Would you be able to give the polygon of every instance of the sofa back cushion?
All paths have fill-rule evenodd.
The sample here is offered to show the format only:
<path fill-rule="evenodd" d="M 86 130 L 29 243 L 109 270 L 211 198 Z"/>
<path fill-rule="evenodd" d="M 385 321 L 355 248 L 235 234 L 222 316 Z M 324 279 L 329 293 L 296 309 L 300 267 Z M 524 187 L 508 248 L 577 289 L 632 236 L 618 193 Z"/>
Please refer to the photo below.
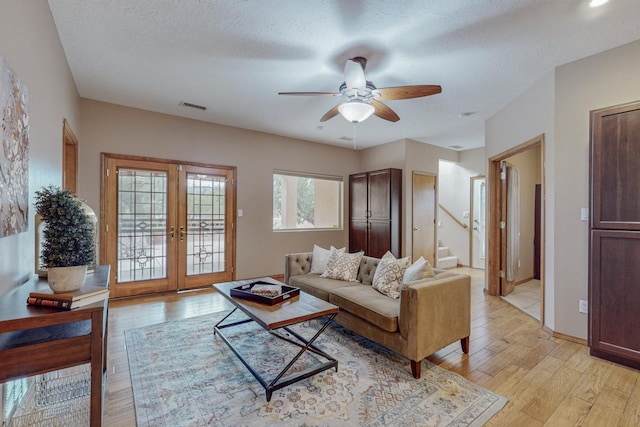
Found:
<path fill-rule="evenodd" d="M 341 253 L 336 250 L 331 252 L 327 264 L 325 272 L 321 274 L 321 277 L 351 282 L 352 281 L 356 281 L 359 269 L 364 252 L 350 253 Z"/>
<path fill-rule="evenodd" d="M 372 284 L 376 268 L 381 259 L 367 256 L 363 256 L 360 265 L 358 273 L 357 279 L 360 283 L 371 286 Z"/>

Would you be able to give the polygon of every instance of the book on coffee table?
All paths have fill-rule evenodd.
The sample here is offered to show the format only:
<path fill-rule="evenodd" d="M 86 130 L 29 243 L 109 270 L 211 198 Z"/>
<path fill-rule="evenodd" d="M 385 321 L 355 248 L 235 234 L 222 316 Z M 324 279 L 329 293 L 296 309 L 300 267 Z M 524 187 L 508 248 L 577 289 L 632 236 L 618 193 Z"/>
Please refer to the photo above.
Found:
<path fill-rule="evenodd" d="M 281 294 L 283 288 L 279 285 L 263 284 L 257 284 L 250 288 L 250 293 L 254 294 L 272 297 L 275 297 Z"/>
<path fill-rule="evenodd" d="M 60 293 L 54 293 L 51 289 L 47 289 L 37 292 L 31 292 L 27 300 L 27 304 L 32 305 L 51 307 L 65 310 L 69 310 L 97 302 L 108 298 L 110 290 L 106 287 L 90 285 L 83 285 L 82 288 L 76 291 Z"/>

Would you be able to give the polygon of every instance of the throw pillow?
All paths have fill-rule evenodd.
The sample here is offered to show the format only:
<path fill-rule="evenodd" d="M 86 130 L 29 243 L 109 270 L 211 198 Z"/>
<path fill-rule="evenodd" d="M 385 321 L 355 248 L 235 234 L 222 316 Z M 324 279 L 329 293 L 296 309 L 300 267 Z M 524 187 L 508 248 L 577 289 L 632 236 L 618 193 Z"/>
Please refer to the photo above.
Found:
<path fill-rule="evenodd" d="M 327 267 L 325 271 L 320 277 L 346 281 L 356 281 L 359 268 L 364 252 L 350 253 L 341 253 L 336 250 L 330 256 L 327 263 Z"/>
<path fill-rule="evenodd" d="M 428 260 L 421 256 L 417 261 L 407 268 L 404 274 L 403 280 L 403 284 L 405 284 L 413 281 L 436 276 L 432 269 Z"/>
<path fill-rule="evenodd" d="M 338 251 L 343 254 L 346 248 L 337 249 L 331 245 L 330 249 L 326 249 L 314 244 L 310 273 L 321 274 L 325 272 L 328 260 L 333 250 L 334 251 Z"/>
<path fill-rule="evenodd" d="M 405 272 L 411 262 L 409 257 L 397 259 L 395 257 L 391 252 L 387 251 L 380 261 L 375 271 L 372 284 L 373 288 L 385 295 L 395 299 L 400 298 L 400 289 L 402 285 Z"/>

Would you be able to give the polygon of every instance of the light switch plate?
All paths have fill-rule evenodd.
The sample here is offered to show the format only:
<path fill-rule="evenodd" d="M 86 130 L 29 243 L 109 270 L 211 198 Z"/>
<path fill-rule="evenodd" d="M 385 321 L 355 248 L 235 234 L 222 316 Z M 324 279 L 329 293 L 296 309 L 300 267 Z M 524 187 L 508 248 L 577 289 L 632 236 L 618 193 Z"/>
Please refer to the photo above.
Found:
<path fill-rule="evenodd" d="M 585 300 L 579 300 L 579 312 L 584 314 L 588 313 L 588 302 Z"/>
<path fill-rule="evenodd" d="M 581 208 L 581 221 L 588 221 L 589 219 L 589 208 Z"/>

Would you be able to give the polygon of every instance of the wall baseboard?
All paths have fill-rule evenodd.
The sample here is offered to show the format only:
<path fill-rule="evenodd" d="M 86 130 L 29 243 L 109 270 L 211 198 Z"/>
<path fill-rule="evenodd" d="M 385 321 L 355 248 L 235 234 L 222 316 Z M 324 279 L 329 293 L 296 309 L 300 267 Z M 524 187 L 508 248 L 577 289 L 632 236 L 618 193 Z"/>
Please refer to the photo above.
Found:
<path fill-rule="evenodd" d="M 546 326 L 543 326 L 542 329 L 546 332 L 550 334 L 555 338 L 559 338 L 568 341 L 572 342 L 586 346 L 588 345 L 588 341 L 585 339 L 580 338 L 565 334 L 554 331 L 550 328 Z"/>
<path fill-rule="evenodd" d="M 271 275 L 270 277 L 274 279 L 284 283 L 284 274 L 280 274 L 276 275 Z"/>

